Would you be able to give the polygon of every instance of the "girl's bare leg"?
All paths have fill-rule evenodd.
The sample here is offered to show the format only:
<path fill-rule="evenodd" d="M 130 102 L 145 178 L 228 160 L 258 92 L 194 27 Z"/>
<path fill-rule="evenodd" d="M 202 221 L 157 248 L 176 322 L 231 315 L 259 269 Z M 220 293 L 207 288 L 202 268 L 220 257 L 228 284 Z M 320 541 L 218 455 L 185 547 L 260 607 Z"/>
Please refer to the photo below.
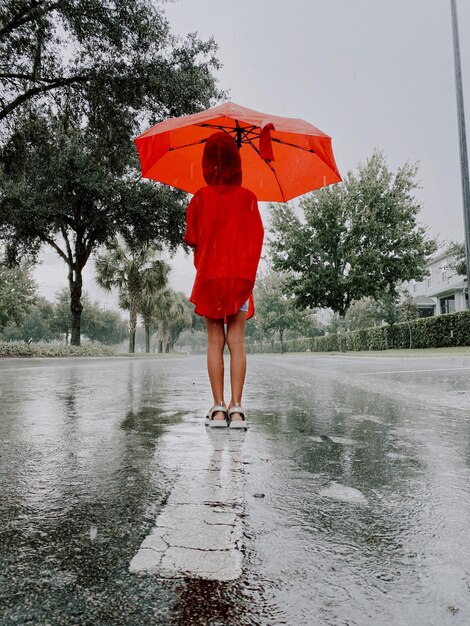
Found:
<path fill-rule="evenodd" d="M 230 366 L 231 396 L 230 407 L 237 406 L 241 406 L 242 396 L 246 372 L 245 332 L 246 312 L 240 312 L 227 318 L 227 342 L 230 353 Z M 234 420 L 241 419 L 239 413 L 233 413 L 231 417 Z"/>
<path fill-rule="evenodd" d="M 214 406 L 221 404 L 225 406 L 224 395 L 224 369 L 223 352 L 225 344 L 225 337 L 224 324 L 223 320 L 216 320 L 205 318 L 208 342 L 207 353 L 207 365 L 210 382 L 213 395 Z M 214 414 L 214 419 L 225 419 L 225 415 L 221 412 Z"/>

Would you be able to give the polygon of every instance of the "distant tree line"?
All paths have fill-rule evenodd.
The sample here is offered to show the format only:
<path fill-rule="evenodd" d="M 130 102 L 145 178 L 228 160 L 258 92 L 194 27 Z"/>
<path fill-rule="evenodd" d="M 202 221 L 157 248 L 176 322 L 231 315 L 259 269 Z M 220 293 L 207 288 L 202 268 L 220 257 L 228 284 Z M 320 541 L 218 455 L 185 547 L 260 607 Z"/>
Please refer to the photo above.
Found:
<path fill-rule="evenodd" d="M 144 250 L 135 248 L 133 257 L 127 248 L 115 241 L 114 248 L 98 260 L 97 266 L 99 283 L 119 287 L 119 300 L 121 308 L 129 311 L 131 323 L 124 321 L 118 312 L 104 309 L 98 302 L 93 302 L 85 292 L 82 296 L 83 309 L 81 324 L 81 332 L 92 344 L 96 341 L 108 345 L 116 345 L 129 338 L 134 352 L 138 318 L 141 317 L 145 341 L 144 350 L 150 353 L 152 340 L 152 351 L 165 352 L 172 350 L 182 331 L 192 325 L 192 306 L 186 296 L 169 288 L 167 284 L 168 266 L 162 261 L 155 262 L 147 245 Z M 63 289 L 57 293 L 54 303 L 38 295 L 37 287 L 31 276 L 32 266 L 26 262 L 11 267 L 0 261 L 0 339 L 4 341 L 48 342 L 61 340 L 69 345 L 73 323 L 70 310 L 68 289 Z M 121 266 L 116 260 L 116 254 L 121 254 Z M 131 308 L 131 302 L 137 301 L 137 309 Z M 123 258 L 127 252 L 130 256 L 126 263 Z M 139 265 L 139 261 L 145 260 L 145 266 Z M 133 290 L 131 297 L 128 290 Z M 116 262 L 112 267 L 110 261 Z"/>
<path fill-rule="evenodd" d="M 39 296 L 28 265 L 22 264 L 11 268 L 0 262 L 0 339 L 4 341 L 44 342 L 61 341 L 68 345 L 72 330 L 72 319 L 70 311 L 68 289 L 58 292 L 54 302 Z M 103 309 L 97 302 L 92 302 L 87 294 L 83 294 L 83 307 L 82 332 L 92 343 L 96 341 L 109 346 L 119 344 L 128 337 L 128 325 L 117 312 Z"/>

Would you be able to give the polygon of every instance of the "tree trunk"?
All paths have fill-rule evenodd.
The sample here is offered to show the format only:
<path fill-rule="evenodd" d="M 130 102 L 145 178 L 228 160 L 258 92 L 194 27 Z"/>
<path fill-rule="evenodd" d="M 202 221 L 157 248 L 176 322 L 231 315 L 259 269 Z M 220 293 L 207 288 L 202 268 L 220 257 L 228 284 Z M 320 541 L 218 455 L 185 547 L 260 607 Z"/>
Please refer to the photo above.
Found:
<path fill-rule="evenodd" d="M 279 329 L 279 338 L 280 340 L 281 354 L 285 353 L 284 352 L 284 348 L 283 339 L 284 329 Z"/>
<path fill-rule="evenodd" d="M 169 353 L 170 351 L 170 345 L 168 341 L 165 346 L 165 353 Z"/>
<path fill-rule="evenodd" d="M 82 289 L 82 279 L 81 270 L 77 269 L 77 265 L 74 266 L 69 266 L 69 286 L 71 298 L 70 308 L 71 312 L 71 337 L 70 344 L 72 345 L 79 346 L 81 341 L 80 322 L 81 324 L 81 315 L 83 308 L 81 303 Z"/>
<path fill-rule="evenodd" d="M 340 321 L 338 330 L 339 332 L 339 337 L 341 352 L 346 352 L 347 350 L 347 343 L 345 333 L 346 327 L 344 315 L 345 315 L 345 312 L 341 313 L 340 314 Z"/>
<path fill-rule="evenodd" d="M 129 325 L 130 329 L 129 342 L 129 353 L 134 355 L 135 351 L 135 340 L 137 321 L 137 302 L 132 299 L 130 309 L 130 318 Z"/>
<path fill-rule="evenodd" d="M 163 344 L 162 340 L 159 340 L 158 343 L 158 353 L 163 353 Z"/>
<path fill-rule="evenodd" d="M 150 353 L 150 325 L 146 323 L 145 326 L 145 350 L 147 354 Z"/>

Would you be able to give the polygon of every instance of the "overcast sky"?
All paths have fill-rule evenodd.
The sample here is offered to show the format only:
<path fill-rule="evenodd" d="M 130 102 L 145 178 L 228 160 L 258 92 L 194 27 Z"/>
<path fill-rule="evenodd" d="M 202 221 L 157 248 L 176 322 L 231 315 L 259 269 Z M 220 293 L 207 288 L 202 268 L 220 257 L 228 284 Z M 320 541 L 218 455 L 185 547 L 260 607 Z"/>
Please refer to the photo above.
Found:
<path fill-rule="evenodd" d="M 391 3 L 371 0 L 239 0 L 176 0 L 165 7 L 174 34 L 182 35 L 197 31 L 201 38 L 214 37 L 219 47 L 218 56 L 223 65 L 218 75 L 220 87 L 229 92 L 229 99 L 244 106 L 273 114 L 304 118 L 331 136 L 338 167 L 344 173 L 366 159 L 376 147 L 383 149 L 393 170 L 407 161 L 420 163 L 419 177 L 422 188 L 417 195 L 424 205 L 419 220 L 429 226 L 431 235 L 447 239 L 464 239 L 450 9 L 450 0 L 395 0 Z M 467 128 L 470 124 L 470 1 L 457 0 L 458 7 Z M 35 272 L 43 294 L 52 298 L 55 291 L 65 285 L 66 268 L 51 252 Z M 181 253 L 172 262 L 172 287 L 189 293 L 194 275 L 191 260 Z M 93 285 L 92 271 L 86 271 L 85 289 L 110 307 L 115 300 Z"/>

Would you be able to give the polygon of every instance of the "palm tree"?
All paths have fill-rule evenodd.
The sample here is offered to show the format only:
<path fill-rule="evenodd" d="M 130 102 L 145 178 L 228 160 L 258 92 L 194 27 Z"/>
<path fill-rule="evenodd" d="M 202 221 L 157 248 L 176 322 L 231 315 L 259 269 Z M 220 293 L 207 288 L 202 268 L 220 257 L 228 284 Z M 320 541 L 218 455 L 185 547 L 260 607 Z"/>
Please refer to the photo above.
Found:
<path fill-rule="evenodd" d="M 108 252 L 98 258 L 96 262 L 97 280 L 98 284 L 107 290 L 117 287 L 120 291 L 119 303 L 121 307 L 130 310 L 129 325 L 130 330 L 129 341 L 129 353 L 135 353 L 135 337 L 137 322 L 137 317 L 143 301 L 154 297 L 166 285 L 169 269 L 168 264 L 161 260 L 155 258 L 160 252 L 159 248 L 153 244 L 149 243 L 135 245 L 122 242 L 115 238 L 108 243 Z"/>
<path fill-rule="evenodd" d="M 163 292 L 159 308 L 156 309 L 155 320 L 157 324 L 157 332 L 161 352 L 163 347 L 163 343 L 165 343 L 165 351 L 168 352 L 174 345 L 182 331 L 191 327 L 192 319 L 188 300 L 184 294 L 176 292 L 169 289 Z"/>
<path fill-rule="evenodd" d="M 139 312 L 143 318 L 145 333 L 145 341 L 146 353 L 150 353 L 150 343 L 151 327 L 155 324 L 156 326 L 156 320 L 168 314 L 171 300 L 171 290 L 167 288 L 163 288 L 156 293 L 152 292 L 150 293 L 144 292 L 140 301 Z"/>

